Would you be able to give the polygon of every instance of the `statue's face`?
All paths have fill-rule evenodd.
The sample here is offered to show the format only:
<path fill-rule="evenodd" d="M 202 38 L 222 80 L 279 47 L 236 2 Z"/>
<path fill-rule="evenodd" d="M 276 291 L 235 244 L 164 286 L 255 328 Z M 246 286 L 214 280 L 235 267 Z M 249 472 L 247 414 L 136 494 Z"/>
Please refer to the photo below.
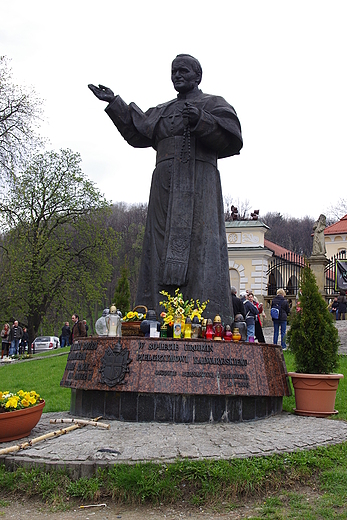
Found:
<path fill-rule="evenodd" d="M 180 58 L 176 58 L 172 64 L 172 68 L 171 77 L 175 90 L 181 93 L 186 93 L 194 89 L 194 87 L 198 85 L 199 81 L 198 74 L 193 70 L 192 62 L 188 59 Z"/>

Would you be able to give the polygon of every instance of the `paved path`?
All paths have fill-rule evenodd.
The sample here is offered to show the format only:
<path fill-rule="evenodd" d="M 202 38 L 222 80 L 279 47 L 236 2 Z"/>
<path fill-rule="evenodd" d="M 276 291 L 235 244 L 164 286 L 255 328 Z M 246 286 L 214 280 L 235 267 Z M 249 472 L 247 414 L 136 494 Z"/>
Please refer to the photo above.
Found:
<path fill-rule="evenodd" d="M 305 449 L 340 443 L 347 440 L 347 422 L 322 418 L 301 417 L 286 413 L 254 422 L 207 424 L 130 423 L 115 421 L 104 421 L 110 424 L 110 429 L 106 430 L 88 426 L 42 442 L 14 454 L 0 455 L 0 462 L 12 468 L 14 464 L 62 467 L 69 469 L 75 478 L 92 475 L 98 467 L 103 467 L 117 463 L 134 463 L 142 461 L 171 462 L 177 459 L 187 458 L 192 460 L 211 459 L 224 459 L 259 456 Z M 39 424 L 33 430 L 30 439 L 66 425 L 48 423 L 51 418 L 71 418 L 68 412 L 43 414 Z M 340 352 L 347 355 L 347 321 L 337 323 L 341 340 Z M 271 343 L 272 328 L 265 328 L 265 338 Z M 0 444 L 0 449 L 15 445 L 25 440 Z"/>
<path fill-rule="evenodd" d="M 336 326 L 338 330 L 340 341 L 339 353 L 345 355 L 347 355 L 347 320 L 341 320 L 335 322 Z M 273 343 L 273 327 L 264 327 L 263 330 L 265 339 L 267 343 Z M 280 341 L 277 342 L 280 343 Z"/>
<path fill-rule="evenodd" d="M 187 458 L 192 460 L 241 458 L 293 451 L 340 443 L 347 440 L 347 422 L 325 419 L 302 417 L 283 412 L 282 414 L 254 422 L 219 424 L 130 423 L 114 421 L 104 421 L 110 424 L 110 430 L 97 429 L 90 425 L 58 437 L 47 440 L 11 455 L 0 455 L 0 462 L 10 467 L 14 464 L 65 467 L 70 470 L 75 478 L 93 474 L 96 468 L 116 463 L 134 463 L 142 461 L 171 462 L 177 459 Z M 69 417 L 68 413 L 48 413 L 43 415 L 39 424 L 32 432 L 30 438 L 36 437 L 46 432 L 56 430 L 65 425 L 50 424 L 49 419 L 53 417 Z M 24 440 L 0 444 L 2 449 L 19 443 Z"/>

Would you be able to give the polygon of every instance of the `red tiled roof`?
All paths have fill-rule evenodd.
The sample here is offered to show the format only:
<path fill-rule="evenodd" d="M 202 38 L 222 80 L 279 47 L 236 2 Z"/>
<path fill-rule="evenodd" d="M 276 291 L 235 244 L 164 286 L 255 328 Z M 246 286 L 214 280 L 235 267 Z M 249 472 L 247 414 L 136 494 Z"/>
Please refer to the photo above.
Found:
<path fill-rule="evenodd" d="M 264 246 L 273 251 L 276 256 L 280 256 L 287 253 L 291 253 L 293 252 L 289 250 L 270 241 L 264 238 Z"/>
<path fill-rule="evenodd" d="M 346 215 L 339 220 L 339 221 L 332 225 L 327 227 L 324 231 L 324 235 L 333 235 L 347 233 L 347 213 Z"/>
<path fill-rule="evenodd" d="M 298 265 L 303 266 L 305 260 L 303 256 L 299 254 L 289 250 L 270 241 L 264 238 L 264 246 L 273 251 L 274 255 L 278 257 L 284 257 L 289 262 L 294 263 Z"/>

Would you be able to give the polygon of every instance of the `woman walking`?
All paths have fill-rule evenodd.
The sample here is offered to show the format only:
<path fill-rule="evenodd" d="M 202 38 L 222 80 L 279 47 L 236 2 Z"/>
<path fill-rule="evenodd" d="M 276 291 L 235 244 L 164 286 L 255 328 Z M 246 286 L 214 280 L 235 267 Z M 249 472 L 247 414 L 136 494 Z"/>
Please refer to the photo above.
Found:
<path fill-rule="evenodd" d="M 9 340 L 10 326 L 7 322 L 5 324 L 0 334 L 0 335 L 2 339 L 2 346 L 1 359 L 3 359 L 3 357 L 8 357 L 9 353 Z"/>
<path fill-rule="evenodd" d="M 272 302 L 271 309 L 271 316 L 273 320 L 274 330 L 273 343 L 277 344 L 279 334 L 279 330 L 281 327 L 281 345 L 283 350 L 286 350 L 286 344 L 285 339 L 287 322 L 287 318 L 290 312 L 290 308 L 288 302 L 284 297 L 286 293 L 283 289 L 278 289 L 275 297 Z"/>

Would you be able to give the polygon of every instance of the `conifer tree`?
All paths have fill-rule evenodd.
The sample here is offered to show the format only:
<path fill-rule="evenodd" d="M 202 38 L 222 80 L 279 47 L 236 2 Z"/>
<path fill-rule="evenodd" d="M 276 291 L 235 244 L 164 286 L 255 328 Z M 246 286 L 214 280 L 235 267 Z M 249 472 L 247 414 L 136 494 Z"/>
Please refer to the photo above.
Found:
<path fill-rule="evenodd" d="M 130 294 L 129 273 L 129 269 L 127 264 L 127 260 L 126 258 L 124 264 L 121 270 L 121 275 L 118 281 L 115 291 L 114 298 L 114 302 L 117 308 L 122 312 L 123 316 L 130 310 Z"/>
<path fill-rule="evenodd" d="M 338 351 L 339 341 L 338 332 L 334 324 L 332 316 L 328 309 L 325 301 L 320 293 L 315 277 L 310 267 L 306 264 L 303 270 L 300 284 L 299 309 L 291 320 L 290 329 L 288 333 L 289 346 L 294 355 L 296 367 L 296 371 L 300 373 L 316 374 L 327 374 L 333 372 L 338 365 Z"/>

